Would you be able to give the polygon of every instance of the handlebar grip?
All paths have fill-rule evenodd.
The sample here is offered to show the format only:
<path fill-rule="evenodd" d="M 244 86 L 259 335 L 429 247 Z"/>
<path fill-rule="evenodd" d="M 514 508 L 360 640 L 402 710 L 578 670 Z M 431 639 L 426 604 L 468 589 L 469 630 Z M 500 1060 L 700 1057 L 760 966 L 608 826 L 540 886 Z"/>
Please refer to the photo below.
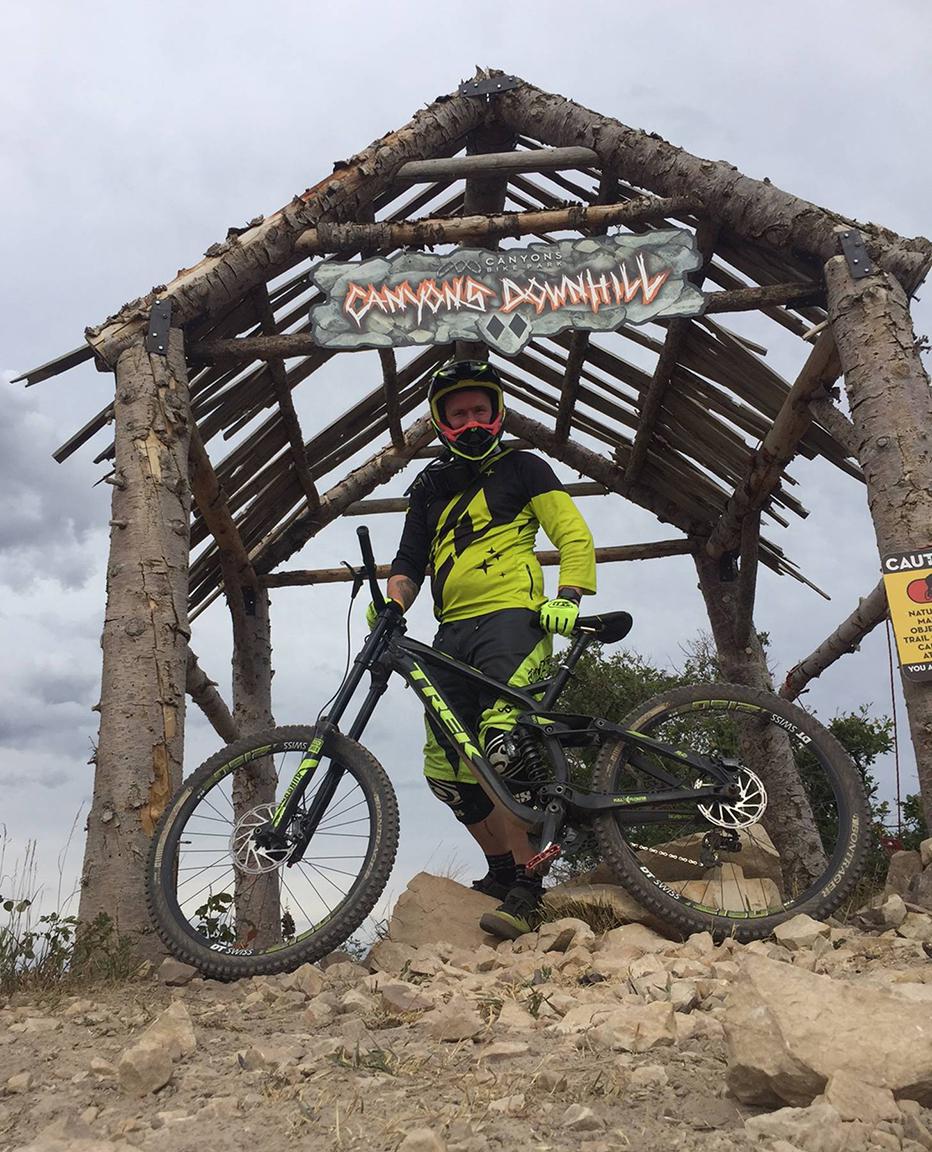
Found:
<path fill-rule="evenodd" d="M 376 572 L 376 567 L 369 534 L 367 526 L 363 525 L 357 528 L 357 533 L 364 567 L 368 581 L 372 598 L 377 610 L 381 611 L 385 604 L 385 600 L 378 583 Z"/>

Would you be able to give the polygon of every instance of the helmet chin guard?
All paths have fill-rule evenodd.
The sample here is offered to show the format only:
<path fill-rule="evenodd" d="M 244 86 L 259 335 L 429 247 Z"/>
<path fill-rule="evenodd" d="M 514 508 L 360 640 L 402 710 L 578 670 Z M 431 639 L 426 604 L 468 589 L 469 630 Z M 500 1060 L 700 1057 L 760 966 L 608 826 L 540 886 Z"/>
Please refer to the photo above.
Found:
<path fill-rule="evenodd" d="M 466 460 L 479 462 L 495 451 L 500 442 L 505 410 L 504 395 L 498 374 L 493 366 L 486 361 L 452 361 L 440 367 L 431 378 L 428 394 L 431 419 L 441 440 L 451 453 Z M 453 393 L 468 389 L 480 390 L 488 394 L 491 402 L 492 418 L 489 422 L 470 421 L 456 430 L 446 423 L 445 412 L 447 398 Z"/>

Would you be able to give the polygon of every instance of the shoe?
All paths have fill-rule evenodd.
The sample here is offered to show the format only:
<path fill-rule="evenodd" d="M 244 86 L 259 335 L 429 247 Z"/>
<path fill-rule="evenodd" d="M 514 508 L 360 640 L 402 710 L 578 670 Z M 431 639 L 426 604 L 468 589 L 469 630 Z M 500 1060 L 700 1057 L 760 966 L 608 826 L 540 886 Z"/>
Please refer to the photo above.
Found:
<path fill-rule="evenodd" d="M 515 939 L 524 934 L 534 930 L 540 922 L 540 912 L 543 896 L 542 889 L 531 888 L 526 885 L 520 884 L 511 887 L 501 905 L 493 911 L 483 914 L 479 922 L 481 928 L 486 932 L 504 939 Z"/>
<path fill-rule="evenodd" d="M 470 889 L 502 901 L 507 895 L 509 891 L 509 885 L 495 880 L 490 871 L 486 876 L 478 880 L 473 881 Z"/>

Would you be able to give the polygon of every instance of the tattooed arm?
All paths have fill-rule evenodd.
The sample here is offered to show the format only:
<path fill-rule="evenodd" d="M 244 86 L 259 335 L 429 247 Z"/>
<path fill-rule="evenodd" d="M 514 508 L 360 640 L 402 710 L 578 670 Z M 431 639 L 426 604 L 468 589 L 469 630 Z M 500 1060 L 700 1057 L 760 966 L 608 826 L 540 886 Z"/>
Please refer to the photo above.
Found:
<path fill-rule="evenodd" d="M 388 581 L 387 588 L 388 597 L 398 602 L 406 612 L 418 595 L 419 589 L 418 584 L 408 576 L 396 574 L 391 576 Z"/>

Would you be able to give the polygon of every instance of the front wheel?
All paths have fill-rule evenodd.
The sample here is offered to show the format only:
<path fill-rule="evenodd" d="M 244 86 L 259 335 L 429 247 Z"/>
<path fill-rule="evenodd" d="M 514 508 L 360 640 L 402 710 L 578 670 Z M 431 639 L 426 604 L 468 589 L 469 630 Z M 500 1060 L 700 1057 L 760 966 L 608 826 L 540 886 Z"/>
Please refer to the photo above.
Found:
<path fill-rule="evenodd" d="M 729 935 L 745 941 L 768 936 L 779 923 L 800 912 L 825 919 L 851 895 L 863 870 L 869 842 L 869 810 L 860 775 L 840 743 L 805 710 L 768 692 L 732 684 L 707 684 L 673 689 L 643 703 L 622 721 L 622 726 L 666 745 L 737 763 L 739 794 L 731 801 L 618 808 L 596 816 L 592 824 L 603 857 L 635 899 L 682 933 L 710 930 L 718 939 Z M 593 767 L 593 786 L 597 791 L 645 796 L 672 788 L 695 789 L 712 781 L 699 779 L 680 759 L 638 749 L 621 738 L 605 742 Z"/>
<path fill-rule="evenodd" d="M 254 834 L 268 824 L 317 733 L 313 727 L 286 726 L 245 738 L 220 750 L 190 775 L 164 812 L 152 839 L 147 869 L 147 903 L 159 935 L 175 956 L 210 976 L 225 979 L 282 972 L 322 957 L 345 941 L 362 924 L 383 891 L 394 861 L 399 831 L 397 800 L 382 766 L 361 745 L 335 733 L 327 737 L 331 759 L 319 763 L 298 807 L 297 815 L 280 846 L 266 844 Z M 291 867 L 286 859 L 300 820 L 323 790 L 331 791 L 322 816 L 300 859 Z"/>

